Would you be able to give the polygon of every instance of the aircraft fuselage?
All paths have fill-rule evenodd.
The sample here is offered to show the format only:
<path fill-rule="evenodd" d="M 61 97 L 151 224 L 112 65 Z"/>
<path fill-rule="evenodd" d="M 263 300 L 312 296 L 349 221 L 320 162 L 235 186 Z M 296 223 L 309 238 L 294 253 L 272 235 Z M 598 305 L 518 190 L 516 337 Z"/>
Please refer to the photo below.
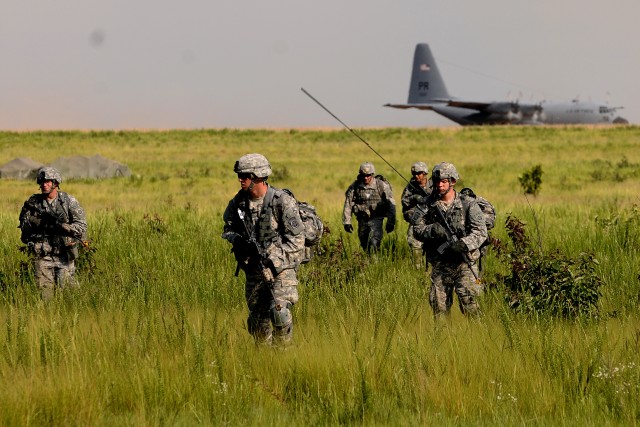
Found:
<path fill-rule="evenodd" d="M 514 101 L 480 101 L 460 99 L 449 95 L 431 50 L 426 43 L 416 45 L 408 99 L 406 104 L 384 104 L 388 107 L 404 109 L 414 108 L 424 110 L 431 110 L 463 126 L 474 125 L 505 125 L 509 124 L 522 125 L 559 124 L 623 124 L 629 121 L 617 115 L 617 110 L 624 107 L 609 107 L 603 104 L 575 100 L 564 102 L 545 101 L 537 103 Z"/>
<path fill-rule="evenodd" d="M 454 107 L 445 104 L 437 105 L 431 105 L 431 110 L 463 126 L 484 125 L 503 125 L 507 124 L 520 125 L 543 124 L 612 124 L 617 117 L 616 110 L 601 104 L 574 101 L 570 102 L 545 102 L 538 104 L 522 104 L 512 111 L 478 111 L 473 109 Z"/>

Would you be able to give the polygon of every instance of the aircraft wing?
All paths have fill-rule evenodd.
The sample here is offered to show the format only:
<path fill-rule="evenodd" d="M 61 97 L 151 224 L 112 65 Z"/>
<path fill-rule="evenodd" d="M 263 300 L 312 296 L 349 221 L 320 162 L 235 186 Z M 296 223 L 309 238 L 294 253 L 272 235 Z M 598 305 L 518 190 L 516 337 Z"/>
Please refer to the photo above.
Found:
<path fill-rule="evenodd" d="M 473 101 L 455 100 L 451 100 L 446 104 L 449 106 L 470 109 L 480 111 L 486 110 L 489 106 L 495 104 L 492 102 L 477 102 Z"/>
<path fill-rule="evenodd" d="M 447 104 L 451 100 L 445 99 L 440 100 L 435 100 L 429 103 L 423 103 L 401 104 L 393 104 L 389 103 L 382 105 L 385 107 L 395 108 L 402 109 L 408 109 L 413 108 L 421 110 L 432 110 L 434 106 L 442 106 Z"/>

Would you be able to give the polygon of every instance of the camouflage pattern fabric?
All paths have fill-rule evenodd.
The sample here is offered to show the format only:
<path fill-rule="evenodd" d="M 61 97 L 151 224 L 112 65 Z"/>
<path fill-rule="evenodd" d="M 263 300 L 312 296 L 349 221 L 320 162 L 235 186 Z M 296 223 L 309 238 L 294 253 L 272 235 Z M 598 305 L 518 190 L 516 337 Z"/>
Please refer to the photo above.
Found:
<path fill-rule="evenodd" d="M 469 267 L 468 262 L 477 270 L 477 261 L 480 256 L 480 247 L 488 235 L 482 211 L 473 198 L 463 204 L 460 197 L 457 193 L 455 198 L 443 214 L 453 232 L 465 245 L 468 251 L 464 256 L 450 248 L 446 249 L 442 254 L 438 253 L 438 248 L 447 241 L 446 236 L 438 235 L 437 230 L 444 227 L 436 209 L 442 209 L 437 199 L 433 195 L 427 202 L 427 211 L 414 222 L 414 236 L 423 242 L 427 260 L 433 267 L 432 275 L 431 302 L 435 315 L 447 312 L 451 305 L 450 299 L 454 289 L 458 295 L 462 312 L 469 314 L 477 314 L 479 310 L 475 298 L 480 292 L 474 287 L 475 281 L 472 271 Z"/>
<path fill-rule="evenodd" d="M 402 211 L 404 220 L 411 224 L 415 211 L 416 206 L 425 204 L 430 194 L 429 183 L 424 187 L 421 187 L 416 179 L 412 178 L 403 191 L 401 198 Z"/>
<path fill-rule="evenodd" d="M 293 322 L 281 328 L 275 325 L 271 316 L 271 311 L 276 303 L 282 307 L 293 306 L 298 302 L 297 277 L 295 270 L 289 269 L 278 274 L 272 284 L 263 280 L 262 274 L 248 274 L 245 287 L 245 296 L 249 313 L 247 321 L 248 330 L 254 337 L 257 343 L 269 345 L 274 344 L 288 344 L 293 338 Z"/>
<path fill-rule="evenodd" d="M 429 300 L 431 306 L 436 317 L 449 313 L 453 302 L 453 291 L 458 297 L 459 306 L 462 313 L 472 316 L 478 316 L 480 312 L 476 297 L 481 293 L 481 286 L 476 283 L 474 275 L 467 263 L 461 263 L 455 264 L 444 262 L 434 261 L 431 276 L 432 285 L 430 289 Z M 474 268 L 477 274 L 476 266 L 474 264 Z"/>
<path fill-rule="evenodd" d="M 45 180 L 51 180 L 56 182 L 61 185 L 62 179 L 60 174 L 55 168 L 46 166 L 38 170 L 37 181 L 39 183 Z"/>
<path fill-rule="evenodd" d="M 271 166 L 267 159 L 263 155 L 255 153 L 242 156 L 235 164 L 234 167 L 234 173 L 253 173 L 257 177 L 262 178 L 266 178 L 271 175 L 272 171 Z"/>
<path fill-rule="evenodd" d="M 413 217 L 416 213 L 416 206 L 420 205 L 424 205 L 430 193 L 429 188 L 429 182 L 425 187 L 421 187 L 419 183 L 414 177 L 410 181 L 403 191 L 401 198 L 403 217 L 409 224 L 407 232 L 407 241 L 413 255 L 414 264 L 416 268 L 421 269 L 424 264 L 423 243 L 414 237 Z M 427 169 L 423 162 L 417 162 L 423 164 L 424 168 L 413 166 L 412 170 L 424 172 Z"/>
<path fill-rule="evenodd" d="M 463 241 L 468 249 L 468 257 L 475 262 L 480 256 L 479 248 L 487 238 L 488 234 L 484 220 L 484 216 L 479 206 L 474 200 L 470 199 L 469 203 L 465 203 L 466 210 L 460 197 L 457 193 L 455 198 L 444 214 L 449 225 L 458 238 Z M 427 212 L 416 220 L 414 224 L 414 236 L 424 244 L 424 248 L 428 259 L 456 263 L 463 262 L 463 256 L 451 250 L 447 250 L 442 254 L 438 254 L 437 249 L 447 241 L 446 237 L 433 235 L 434 224 L 442 223 L 435 209 L 443 209 L 436 204 L 440 203 L 433 196 L 427 202 Z"/>
<path fill-rule="evenodd" d="M 249 230 L 256 239 L 262 250 L 265 259 L 255 256 L 247 258 L 247 263 L 243 268 L 246 277 L 245 294 L 249 310 L 248 323 L 249 331 L 257 342 L 271 344 L 274 340 L 282 342 L 290 341 L 292 334 L 292 325 L 286 330 L 274 330 L 274 323 L 270 317 L 270 311 L 274 304 L 274 296 L 278 303 L 285 306 L 288 302 L 291 306 L 298 302 L 297 283 L 297 269 L 304 257 L 304 229 L 297 205 L 297 201 L 286 192 L 270 187 L 274 194 L 268 213 L 263 209 L 264 199 L 257 202 L 251 202 L 244 191 L 240 191 L 229 203 L 223 215 L 224 223 L 223 238 L 231 241 L 236 234 L 246 241 L 250 240 L 245 225 L 238 214 L 238 210 L 245 213 Z M 265 279 L 261 265 L 270 264 L 276 273 L 272 283 Z"/>
<path fill-rule="evenodd" d="M 46 195 L 40 194 L 34 194 L 24 204 L 19 217 L 22 242 L 28 245 L 29 252 L 34 258 L 34 265 L 37 282 L 44 298 L 48 300 L 53 294 L 52 289 L 56 287 L 62 288 L 69 281 L 74 279 L 75 266 L 74 261 L 80 241 L 86 238 L 87 224 L 84 210 L 74 197 L 59 190 L 57 197 L 50 204 L 46 199 Z"/>
<path fill-rule="evenodd" d="M 75 288 L 79 286 L 75 278 L 75 265 L 73 260 L 69 260 L 66 255 L 54 256 L 34 257 L 35 277 L 41 293 L 43 300 L 48 301 L 52 299 L 56 289 Z"/>
<path fill-rule="evenodd" d="M 378 252 L 383 236 L 383 218 L 374 218 L 374 219 L 359 221 L 357 231 L 360 244 L 365 251 L 372 252 Z"/>
<path fill-rule="evenodd" d="M 396 224 L 396 206 L 391 187 L 387 182 L 374 177 L 369 185 L 366 185 L 363 180 L 358 179 L 350 185 L 345 194 L 345 200 L 342 220 L 343 224 L 351 224 L 352 218 L 354 214 L 358 222 L 358 234 L 360 239 L 360 243 L 363 249 L 368 250 L 373 249 L 377 250 L 379 244 L 382 239 L 382 221 L 386 216 L 388 223 Z M 370 238 L 378 240 L 370 242 Z"/>

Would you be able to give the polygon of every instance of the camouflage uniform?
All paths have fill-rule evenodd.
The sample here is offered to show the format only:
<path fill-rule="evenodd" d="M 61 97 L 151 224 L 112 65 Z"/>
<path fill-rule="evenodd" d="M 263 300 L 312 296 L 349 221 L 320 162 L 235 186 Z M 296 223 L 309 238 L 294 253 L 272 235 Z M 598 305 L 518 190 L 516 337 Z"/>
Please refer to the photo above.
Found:
<path fill-rule="evenodd" d="M 272 344 L 275 338 L 276 343 L 288 343 L 293 337 L 293 321 L 290 308 L 298 302 L 297 279 L 297 269 L 304 256 L 304 227 L 300 218 L 296 200 L 286 192 L 269 186 L 264 198 L 257 200 L 251 200 L 247 192 L 241 189 L 229 203 L 223 215 L 224 223 L 223 238 L 233 243 L 238 266 L 244 270 L 246 278 L 245 296 L 249 312 L 247 322 L 248 330 L 259 343 Z M 247 255 L 245 251 L 240 252 L 238 245 L 246 245 L 253 237 L 261 252 Z M 266 160 L 262 155 L 245 155 L 241 160 L 251 162 Z M 269 269 L 271 277 L 265 277 L 265 268 Z M 268 174 L 271 170 L 269 165 Z"/>
<path fill-rule="evenodd" d="M 473 315 L 479 315 L 479 309 L 476 299 L 481 290 L 480 284 L 476 283 L 475 277 L 477 273 L 477 261 L 480 256 L 480 247 L 487 238 L 487 231 L 482 211 L 474 199 L 457 194 L 449 206 L 445 206 L 438 198 L 434 186 L 434 190 L 428 200 L 426 213 L 417 219 L 414 225 L 414 236 L 423 242 L 427 260 L 433 267 L 431 278 L 432 282 L 429 299 L 435 315 L 445 314 L 449 313 L 453 300 L 453 291 L 457 294 L 461 311 L 466 314 Z M 435 232 L 444 226 L 437 209 L 441 211 L 451 229 L 466 249 L 464 253 L 454 250 L 454 246 L 446 248 L 443 253 L 439 253 L 437 249 L 447 242 L 447 237 Z"/>
<path fill-rule="evenodd" d="M 416 206 L 425 204 L 428 196 L 430 193 L 429 182 L 423 188 L 414 175 L 403 191 L 401 198 L 403 217 L 408 224 L 407 241 L 412 251 L 414 262 L 416 268 L 422 268 L 424 256 L 423 249 L 423 243 L 414 237 L 413 228 L 413 219 L 416 212 Z M 413 164 L 411 169 L 412 175 L 418 172 L 423 172 L 428 174 L 428 166 L 423 162 L 417 162 Z"/>
<path fill-rule="evenodd" d="M 61 289 L 67 286 L 77 287 L 75 276 L 75 260 L 79 246 L 85 237 L 87 230 L 87 224 L 84 210 L 73 196 L 58 190 L 56 199 L 48 202 L 46 194 L 34 194 L 24 203 L 19 218 L 22 242 L 28 245 L 29 254 L 33 257 L 37 284 L 45 301 L 50 300 L 53 296 L 56 287 Z M 57 183 L 61 183 L 61 177 L 55 169 L 46 167 L 39 172 L 38 180 L 54 178 Z"/>
<path fill-rule="evenodd" d="M 351 227 L 352 213 L 356 217 L 358 224 L 358 235 L 361 247 L 366 251 L 378 252 L 383 236 L 383 219 L 387 217 L 386 232 L 392 232 L 395 226 L 396 218 L 396 206 L 391 187 L 389 183 L 374 176 L 369 185 L 365 184 L 363 175 L 375 174 L 374 166 L 368 162 L 361 165 L 359 177 L 350 185 L 345 194 L 342 222 L 346 231 Z"/>

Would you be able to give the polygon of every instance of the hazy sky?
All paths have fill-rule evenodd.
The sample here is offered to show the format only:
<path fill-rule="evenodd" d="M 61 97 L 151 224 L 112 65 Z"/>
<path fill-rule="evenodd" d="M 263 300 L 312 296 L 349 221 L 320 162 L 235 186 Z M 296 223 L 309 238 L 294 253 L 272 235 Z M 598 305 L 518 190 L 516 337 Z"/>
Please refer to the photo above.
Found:
<path fill-rule="evenodd" d="M 0 129 L 141 129 L 249 127 L 330 127 L 341 126 L 300 91 L 302 86 L 352 127 L 455 125 L 434 113 L 381 107 L 387 102 L 406 103 L 414 48 L 418 42 L 429 42 L 451 95 L 479 100 L 515 99 L 525 101 L 582 99 L 626 106 L 619 113 L 633 123 L 640 123 L 640 85 L 635 81 L 640 75 L 640 2 L 636 0 L 485 0 L 481 1 L 461 0 L 321 0 L 102 0 L 2 0 L 0 19 Z"/>

